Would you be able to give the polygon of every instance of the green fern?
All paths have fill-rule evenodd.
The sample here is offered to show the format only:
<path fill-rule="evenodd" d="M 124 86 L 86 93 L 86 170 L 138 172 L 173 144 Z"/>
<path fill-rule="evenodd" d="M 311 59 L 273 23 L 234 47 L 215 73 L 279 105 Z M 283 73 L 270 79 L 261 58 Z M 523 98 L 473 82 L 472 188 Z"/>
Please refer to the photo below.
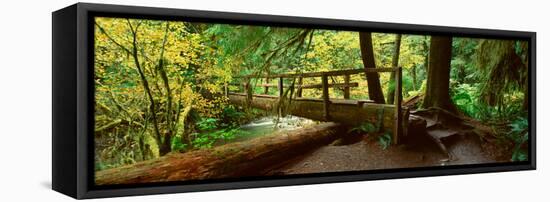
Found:
<path fill-rule="evenodd" d="M 367 123 L 360 124 L 359 126 L 351 128 L 348 132 L 359 133 L 373 133 L 377 131 L 377 129 L 375 125 L 367 122 Z"/>
<path fill-rule="evenodd" d="M 383 150 L 385 150 L 390 146 L 392 141 L 392 137 L 390 132 L 385 132 L 384 134 L 378 137 L 378 142 L 380 146 L 381 146 Z"/>

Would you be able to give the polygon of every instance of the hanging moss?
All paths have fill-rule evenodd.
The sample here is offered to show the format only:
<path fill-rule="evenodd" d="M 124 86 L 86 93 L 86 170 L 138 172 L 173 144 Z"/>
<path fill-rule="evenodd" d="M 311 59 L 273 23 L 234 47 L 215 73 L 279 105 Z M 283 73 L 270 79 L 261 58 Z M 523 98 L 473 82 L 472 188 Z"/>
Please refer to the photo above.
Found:
<path fill-rule="evenodd" d="M 491 106 L 501 106 L 505 105 L 504 95 L 513 91 L 523 91 L 527 88 L 528 68 L 526 57 L 522 58 L 522 55 L 527 53 L 527 42 L 523 41 L 501 40 L 482 40 L 477 53 L 478 65 L 483 74 L 480 74 L 485 82 L 481 85 L 481 101 Z"/>

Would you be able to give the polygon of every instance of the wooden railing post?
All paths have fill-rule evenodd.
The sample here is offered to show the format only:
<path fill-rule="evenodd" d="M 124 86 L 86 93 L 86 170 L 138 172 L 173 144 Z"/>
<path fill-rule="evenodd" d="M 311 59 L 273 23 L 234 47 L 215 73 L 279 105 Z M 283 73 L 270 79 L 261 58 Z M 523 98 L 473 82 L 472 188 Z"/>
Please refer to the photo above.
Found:
<path fill-rule="evenodd" d="M 269 92 L 269 88 L 270 87 L 266 86 L 264 88 L 264 94 L 268 94 Z M 266 78 L 265 81 L 266 84 L 269 84 L 270 80 L 270 78 Z"/>
<path fill-rule="evenodd" d="M 327 122 L 330 118 L 329 109 L 330 102 L 328 84 L 328 76 L 325 74 L 323 74 L 322 77 L 322 95 L 324 106 L 323 104 L 324 110 L 324 118 Z"/>
<path fill-rule="evenodd" d="M 227 91 L 229 91 L 228 88 L 228 83 L 226 82 L 224 82 L 224 94 L 227 98 L 229 92 Z"/>
<path fill-rule="evenodd" d="M 279 93 L 279 97 L 282 98 L 284 93 L 283 84 L 283 77 L 279 77 L 278 86 Z"/>
<path fill-rule="evenodd" d="M 243 88 L 243 93 L 246 94 L 247 92 L 248 85 L 246 84 L 248 84 L 247 80 L 249 79 L 245 78 L 244 77 L 244 82 L 243 80 L 241 84 Z"/>
<path fill-rule="evenodd" d="M 344 85 L 345 83 L 344 92 L 344 99 L 350 99 L 350 85 L 349 87 L 350 80 L 350 76 L 349 74 L 345 74 L 344 77 Z"/>
<path fill-rule="evenodd" d="M 246 101 L 247 99 L 247 105 L 249 106 L 250 103 L 252 99 L 252 90 L 250 84 L 250 78 L 246 78 L 245 82 L 244 86 L 245 84 L 245 92 L 247 97 Z"/>
<path fill-rule="evenodd" d="M 395 96 L 394 100 L 395 104 L 395 123 L 393 136 L 392 141 L 393 139 L 393 144 L 397 144 L 399 143 L 398 138 L 401 137 L 403 129 L 402 126 L 402 115 L 401 111 L 402 105 L 401 106 L 402 100 L 402 69 L 403 68 L 399 67 L 396 69 L 395 80 Z"/>
<path fill-rule="evenodd" d="M 269 94 L 269 86 L 264 86 L 264 94 Z M 269 78 L 265 78 L 265 84 L 269 84 Z"/>
<path fill-rule="evenodd" d="M 302 97 L 302 89 L 303 81 L 303 77 L 299 77 L 298 80 L 298 86 L 296 94 L 296 97 Z"/>

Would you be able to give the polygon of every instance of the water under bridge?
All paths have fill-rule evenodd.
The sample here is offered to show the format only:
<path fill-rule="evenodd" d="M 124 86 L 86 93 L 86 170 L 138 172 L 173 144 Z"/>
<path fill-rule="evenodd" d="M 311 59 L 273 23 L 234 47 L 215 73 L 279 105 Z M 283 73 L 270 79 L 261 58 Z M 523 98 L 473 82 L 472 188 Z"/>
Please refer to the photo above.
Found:
<path fill-rule="evenodd" d="M 392 132 L 392 139 L 394 144 L 398 143 L 398 137 L 402 136 L 406 127 L 408 116 L 408 110 L 404 110 L 400 104 L 402 100 L 402 68 L 397 67 L 393 68 L 369 68 L 316 72 L 283 74 L 251 75 L 233 78 L 239 82 L 225 84 L 225 94 L 229 99 L 230 103 L 238 105 L 256 108 L 268 111 L 274 111 L 280 114 L 288 114 L 319 121 L 334 122 L 349 125 L 357 125 L 365 123 L 371 123 L 379 129 Z M 352 99 L 350 88 L 359 87 L 358 82 L 350 82 L 351 75 L 366 74 L 393 73 L 395 77 L 395 104 L 380 104 L 370 100 Z M 319 97 L 303 97 L 301 92 L 305 89 L 322 89 Z M 343 98 L 331 98 L 329 92 L 330 88 L 343 91 Z M 304 84 L 304 78 L 321 78 L 321 83 Z M 269 88 L 277 88 L 276 95 L 269 94 Z M 253 93 L 258 90 L 254 88 L 263 88 L 263 93 L 259 94 Z M 339 83 L 337 77 L 343 77 L 343 83 Z M 272 80 L 277 80 L 276 84 L 271 83 Z"/>

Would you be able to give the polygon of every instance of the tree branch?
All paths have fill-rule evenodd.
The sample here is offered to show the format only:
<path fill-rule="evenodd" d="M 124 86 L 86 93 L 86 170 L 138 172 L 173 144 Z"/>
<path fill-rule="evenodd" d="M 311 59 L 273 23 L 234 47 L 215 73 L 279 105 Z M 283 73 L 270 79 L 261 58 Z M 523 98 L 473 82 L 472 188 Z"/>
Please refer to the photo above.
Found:
<path fill-rule="evenodd" d="M 131 51 L 119 43 L 113 38 L 108 34 L 107 33 L 103 27 L 97 23 L 97 22 L 96 20 L 95 24 L 99 29 L 109 40 L 122 49 L 126 52 L 130 54 L 131 54 Z"/>

